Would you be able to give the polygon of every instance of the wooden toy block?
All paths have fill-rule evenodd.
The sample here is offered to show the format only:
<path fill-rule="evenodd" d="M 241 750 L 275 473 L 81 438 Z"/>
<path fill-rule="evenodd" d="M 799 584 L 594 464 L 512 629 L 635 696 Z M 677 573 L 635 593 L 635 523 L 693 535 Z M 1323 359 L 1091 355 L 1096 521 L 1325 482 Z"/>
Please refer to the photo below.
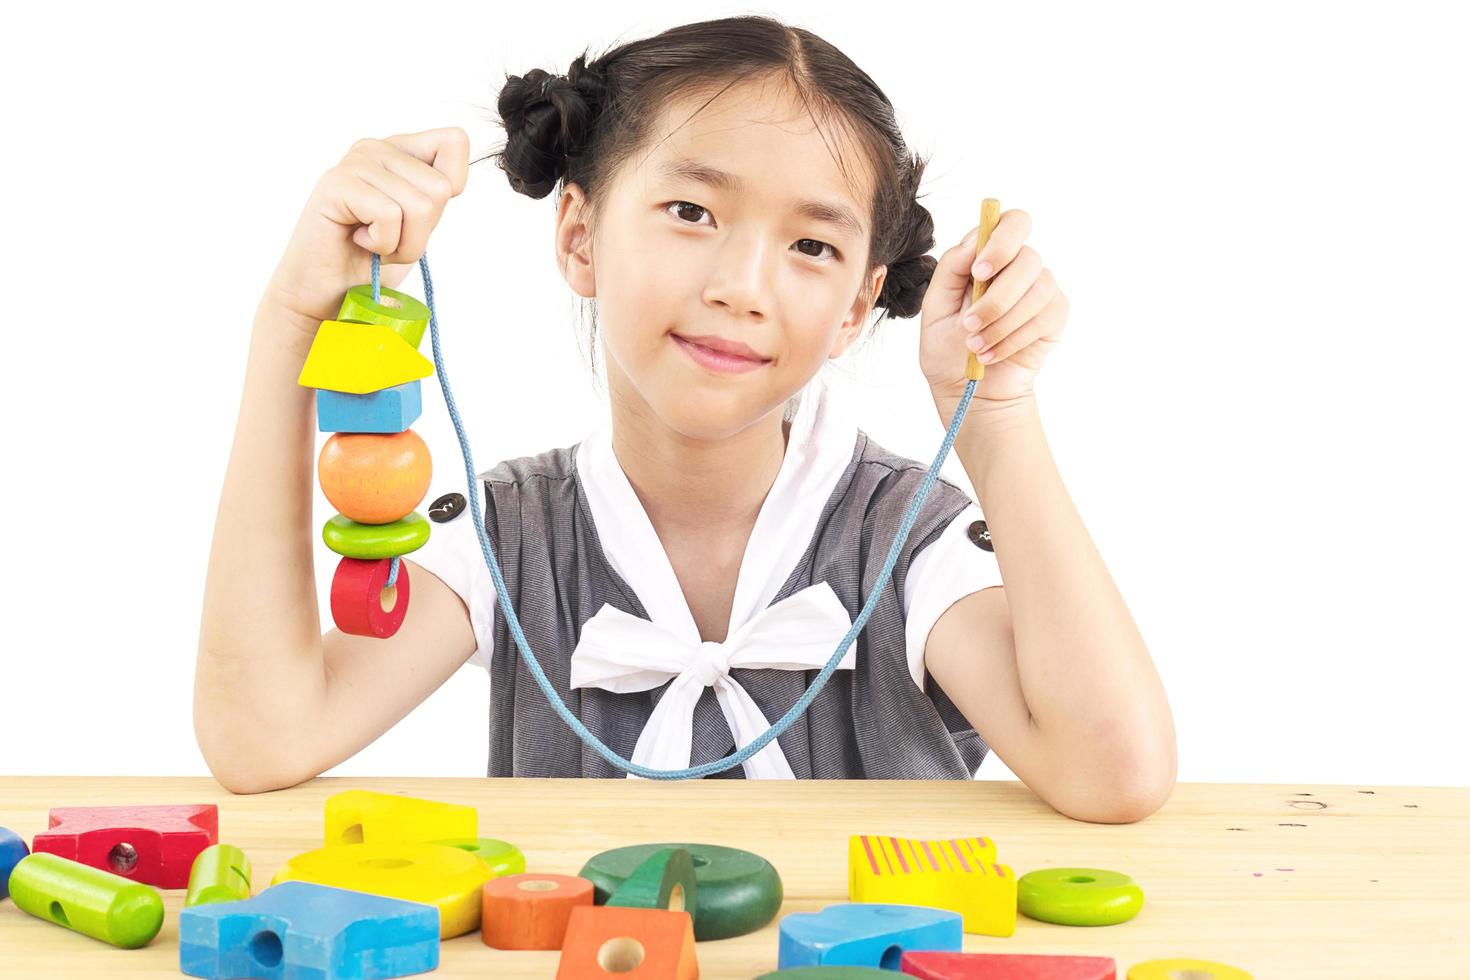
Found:
<path fill-rule="evenodd" d="M 634 871 L 608 898 L 605 905 L 615 907 L 661 908 L 675 910 L 689 910 L 696 915 L 698 890 L 695 868 L 689 852 L 682 848 L 664 848 L 656 852 Z"/>
<path fill-rule="evenodd" d="M 895 972 L 871 967 L 849 966 L 805 966 L 770 972 L 761 975 L 754 980 L 781 980 L 785 978 L 792 980 L 894 980 Z"/>
<path fill-rule="evenodd" d="M 774 919 L 783 902 L 783 886 L 777 870 L 765 859 L 748 851 L 708 844 L 675 842 L 627 846 L 603 852 L 589 859 L 578 873 L 594 883 L 597 904 L 602 905 L 640 868 L 659 851 L 670 848 L 687 850 L 695 867 L 697 894 L 692 909 L 696 939 L 700 941 L 728 938 L 753 932 Z"/>
<path fill-rule="evenodd" d="M 50 809 L 48 829 L 34 836 L 31 851 L 55 854 L 133 880 L 167 889 L 187 887 L 191 866 L 198 854 L 218 841 L 218 810 L 215 804 L 190 805 L 66 807 Z"/>
<path fill-rule="evenodd" d="M 413 511 L 427 494 L 432 478 L 430 451 L 421 437 L 411 429 L 391 434 L 357 433 L 336 433 L 326 440 L 318 456 L 318 480 L 327 499 L 345 517 L 359 524 L 382 525 L 399 521 Z"/>
<path fill-rule="evenodd" d="M 188 907 L 205 904 L 237 901 L 251 896 L 251 865 L 247 856 L 237 847 L 227 844 L 217 844 L 204 849 L 195 859 L 191 868 L 184 905 Z"/>
<path fill-rule="evenodd" d="M 958 913 L 941 909 L 899 904 L 843 903 L 828 906 L 819 912 L 790 914 L 781 919 L 778 952 L 778 968 L 814 965 L 859 965 L 897 971 L 904 952 L 914 950 L 961 951 L 963 938 L 962 917 Z"/>
<path fill-rule="evenodd" d="M 294 880 L 347 889 L 434 906 L 438 910 L 441 936 L 448 939 L 480 927 L 481 887 L 492 877 L 488 865 L 473 855 L 458 848 L 424 842 L 393 842 L 333 845 L 293 857 L 272 877 L 271 885 Z"/>
<path fill-rule="evenodd" d="M 404 795 L 364 790 L 347 790 L 331 795 L 325 802 L 324 844 L 422 842 L 455 839 L 476 838 L 478 834 L 478 813 L 473 807 L 412 797 Z"/>
<path fill-rule="evenodd" d="M 8 886 L 9 878 L 16 864 L 30 853 L 24 839 L 8 828 L 0 827 L 0 901 L 8 896 Z"/>
<path fill-rule="evenodd" d="M 323 528 L 323 540 L 331 551 L 343 556 L 367 560 L 405 555 L 423 546 L 429 538 L 430 524 L 421 514 L 414 512 L 400 520 L 387 524 L 376 525 L 355 523 L 339 513 L 329 518 Z"/>
<path fill-rule="evenodd" d="M 345 294 L 336 320 L 364 323 L 378 323 L 390 327 L 414 348 L 418 348 L 430 320 L 430 312 L 425 304 L 409 294 L 380 286 L 378 303 L 373 301 L 371 283 L 351 286 Z"/>
<path fill-rule="evenodd" d="M 1059 868 L 1032 871 L 1022 876 L 1018 884 L 1017 903 L 1021 913 L 1035 920 L 1074 926 L 1096 926 L 1119 924 L 1132 918 L 1142 909 L 1144 898 L 1142 890 L 1131 877 L 1117 872 L 1088 868 Z"/>
<path fill-rule="evenodd" d="M 160 930 L 164 916 L 162 895 L 153 887 L 52 853 L 38 852 L 22 858 L 14 867 L 10 880 L 10 896 L 16 906 L 33 916 L 121 948 L 137 948 L 147 944 Z"/>
<path fill-rule="evenodd" d="M 1017 879 L 1011 868 L 997 862 L 995 844 L 985 837 L 932 841 L 903 839 L 890 836 L 856 835 L 849 837 L 849 896 L 853 901 L 918 905 L 951 910 L 962 914 L 965 932 L 1004 937 L 1012 936 L 1016 927 Z"/>
<path fill-rule="evenodd" d="M 333 577 L 330 593 L 330 606 L 334 623 L 338 629 L 347 634 L 385 638 L 395 635 L 405 619 L 411 593 L 410 577 L 407 565 L 400 561 L 394 587 L 387 589 L 393 558 L 361 559 L 341 557 Z"/>
<path fill-rule="evenodd" d="M 902 973 L 927 980 L 1116 980 L 1116 963 L 1111 957 L 1014 954 L 926 952 L 907 952 L 902 957 L 900 967 Z"/>
<path fill-rule="evenodd" d="M 439 963 L 440 931 L 437 911 L 427 905 L 303 882 L 288 882 L 266 889 L 255 897 L 236 902 L 204 905 L 182 910 L 179 920 L 179 969 L 186 975 L 210 978 L 284 977 L 293 980 L 369 980 L 404 976 L 434 970 Z"/>
<path fill-rule="evenodd" d="M 502 840 L 486 838 L 458 838 L 437 840 L 429 842 L 458 848 L 474 855 L 488 866 L 493 876 L 500 877 L 519 874 L 525 871 L 525 856 L 517 846 Z"/>
<path fill-rule="evenodd" d="M 1241 969 L 1221 963 L 1195 959 L 1182 959 L 1172 958 L 1147 961 L 1133 965 L 1128 971 L 1126 980 L 1209 980 L 1252 980 L 1252 975 Z"/>
<path fill-rule="evenodd" d="M 316 392 L 318 430 L 322 432 L 394 433 L 406 430 L 422 415 L 421 382 L 416 380 L 377 391 L 360 394 L 320 389 Z"/>
<path fill-rule="evenodd" d="M 698 976 L 693 920 L 688 911 L 598 906 L 578 906 L 571 912 L 556 976 L 557 980 L 600 980 L 611 976 L 624 977 L 634 980 L 695 980 Z"/>
<path fill-rule="evenodd" d="M 298 378 L 298 385 L 357 394 L 363 394 L 397 386 L 434 374 L 434 365 L 391 328 L 383 324 L 357 323 L 324 319 L 319 327 Z"/>
<path fill-rule="evenodd" d="M 553 874 L 515 874 L 490 880 L 482 888 L 481 934 L 484 945 L 503 950 L 553 950 L 562 948 L 570 916 L 575 907 L 594 905 L 592 882 L 579 877 Z"/>

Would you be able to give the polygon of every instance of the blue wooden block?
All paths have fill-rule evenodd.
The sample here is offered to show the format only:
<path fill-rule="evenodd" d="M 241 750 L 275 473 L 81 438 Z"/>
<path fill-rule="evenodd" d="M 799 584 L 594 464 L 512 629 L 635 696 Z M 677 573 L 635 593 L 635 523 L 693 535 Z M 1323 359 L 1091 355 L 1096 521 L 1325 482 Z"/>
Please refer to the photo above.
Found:
<path fill-rule="evenodd" d="M 924 906 L 872 903 L 841 903 L 831 905 L 816 913 L 792 913 L 782 918 L 779 936 L 778 968 L 823 965 L 869 966 L 898 971 L 903 952 L 912 950 L 957 952 L 962 949 L 963 919 L 959 913 Z"/>
<path fill-rule="evenodd" d="M 19 861 L 29 855 L 30 851 L 23 838 L 7 828 L 0 827 L 0 901 L 9 896 L 8 884 L 12 870 Z"/>
<path fill-rule="evenodd" d="M 318 424 L 320 432 L 398 433 L 408 429 L 422 413 L 420 381 L 414 380 L 406 383 L 364 394 L 359 394 L 322 389 L 316 389 Z"/>
<path fill-rule="evenodd" d="M 251 977 L 273 980 L 368 980 L 403 976 L 433 970 L 438 966 L 440 945 L 439 910 L 434 906 L 300 881 L 286 881 L 248 899 L 183 908 L 179 916 L 180 970 L 187 975 L 222 980 Z"/>

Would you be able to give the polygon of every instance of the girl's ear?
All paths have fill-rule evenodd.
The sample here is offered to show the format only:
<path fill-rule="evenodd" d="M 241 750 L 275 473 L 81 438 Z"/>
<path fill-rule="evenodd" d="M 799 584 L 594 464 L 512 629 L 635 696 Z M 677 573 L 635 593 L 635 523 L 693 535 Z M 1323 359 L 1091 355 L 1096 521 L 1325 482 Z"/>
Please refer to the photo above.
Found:
<path fill-rule="evenodd" d="M 584 298 L 595 298 L 595 280 L 593 273 L 590 229 L 586 222 L 588 200 L 581 186 L 573 182 L 566 184 L 558 204 L 554 241 L 557 265 L 573 291 Z"/>
<path fill-rule="evenodd" d="M 829 359 L 838 357 L 856 340 L 868 315 L 876 304 L 876 298 L 880 295 L 886 276 L 887 268 L 886 265 L 877 267 L 866 289 L 860 290 L 847 316 L 843 321 L 833 348 L 828 354 Z"/>

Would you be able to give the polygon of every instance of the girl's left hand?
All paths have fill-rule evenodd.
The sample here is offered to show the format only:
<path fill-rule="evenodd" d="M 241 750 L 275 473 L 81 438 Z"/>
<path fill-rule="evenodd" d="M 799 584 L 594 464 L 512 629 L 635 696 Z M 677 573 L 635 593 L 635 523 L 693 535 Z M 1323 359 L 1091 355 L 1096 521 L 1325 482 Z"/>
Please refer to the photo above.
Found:
<path fill-rule="evenodd" d="M 968 382 L 965 373 L 969 351 L 979 348 L 985 374 L 977 383 L 972 403 L 987 400 L 1001 402 L 1033 394 L 1033 381 L 1049 351 L 1058 343 L 1066 323 L 1070 304 L 1037 253 L 1023 242 L 1031 228 L 1030 216 L 1014 208 L 1003 213 L 984 248 L 976 255 L 977 227 L 940 257 L 921 304 L 920 363 L 944 422 L 948 424 Z M 980 301 L 970 306 L 972 278 L 991 281 Z M 979 318 L 973 323 L 964 322 L 973 313 Z"/>

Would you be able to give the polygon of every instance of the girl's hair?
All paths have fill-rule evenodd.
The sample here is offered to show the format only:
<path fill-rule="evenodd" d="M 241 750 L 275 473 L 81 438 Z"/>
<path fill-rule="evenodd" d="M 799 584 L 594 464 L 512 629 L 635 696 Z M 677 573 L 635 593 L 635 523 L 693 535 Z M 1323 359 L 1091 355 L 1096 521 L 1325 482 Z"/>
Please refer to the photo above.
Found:
<path fill-rule="evenodd" d="M 933 221 L 927 209 L 919 203 L 917 189 L 927 161 L 910 154 L 897 125 L 892 104 L 871 78 L 835 47 L 809 31 L 754 14 L 676 26 L 653 37 L 621 44 L 589 62 L 586 48 L 564 76 L 533 68 L 522 76 L 507 75 L 496 104 L 507 139 L 492 155 L 516 191 L 537 199 L 572 181 L 587 194 L 589 227 L 600 213 L 601 190 L 629 157 L 646 145 L 660 110 L 668 99 L 710 93 L 710 100 L 738 81 L 788 80 L 817 123 L 835 118 L 860 148 L 873 175 L 868 263 L 864 283 L 880 264 L 889 268 L 875 305 L 885 311 L 876 323 L 887 317 L 908 318 L 916 314 L 935 267 Z M 839 154 L 837 164 L 852 187 L 851 174 Z"/>

